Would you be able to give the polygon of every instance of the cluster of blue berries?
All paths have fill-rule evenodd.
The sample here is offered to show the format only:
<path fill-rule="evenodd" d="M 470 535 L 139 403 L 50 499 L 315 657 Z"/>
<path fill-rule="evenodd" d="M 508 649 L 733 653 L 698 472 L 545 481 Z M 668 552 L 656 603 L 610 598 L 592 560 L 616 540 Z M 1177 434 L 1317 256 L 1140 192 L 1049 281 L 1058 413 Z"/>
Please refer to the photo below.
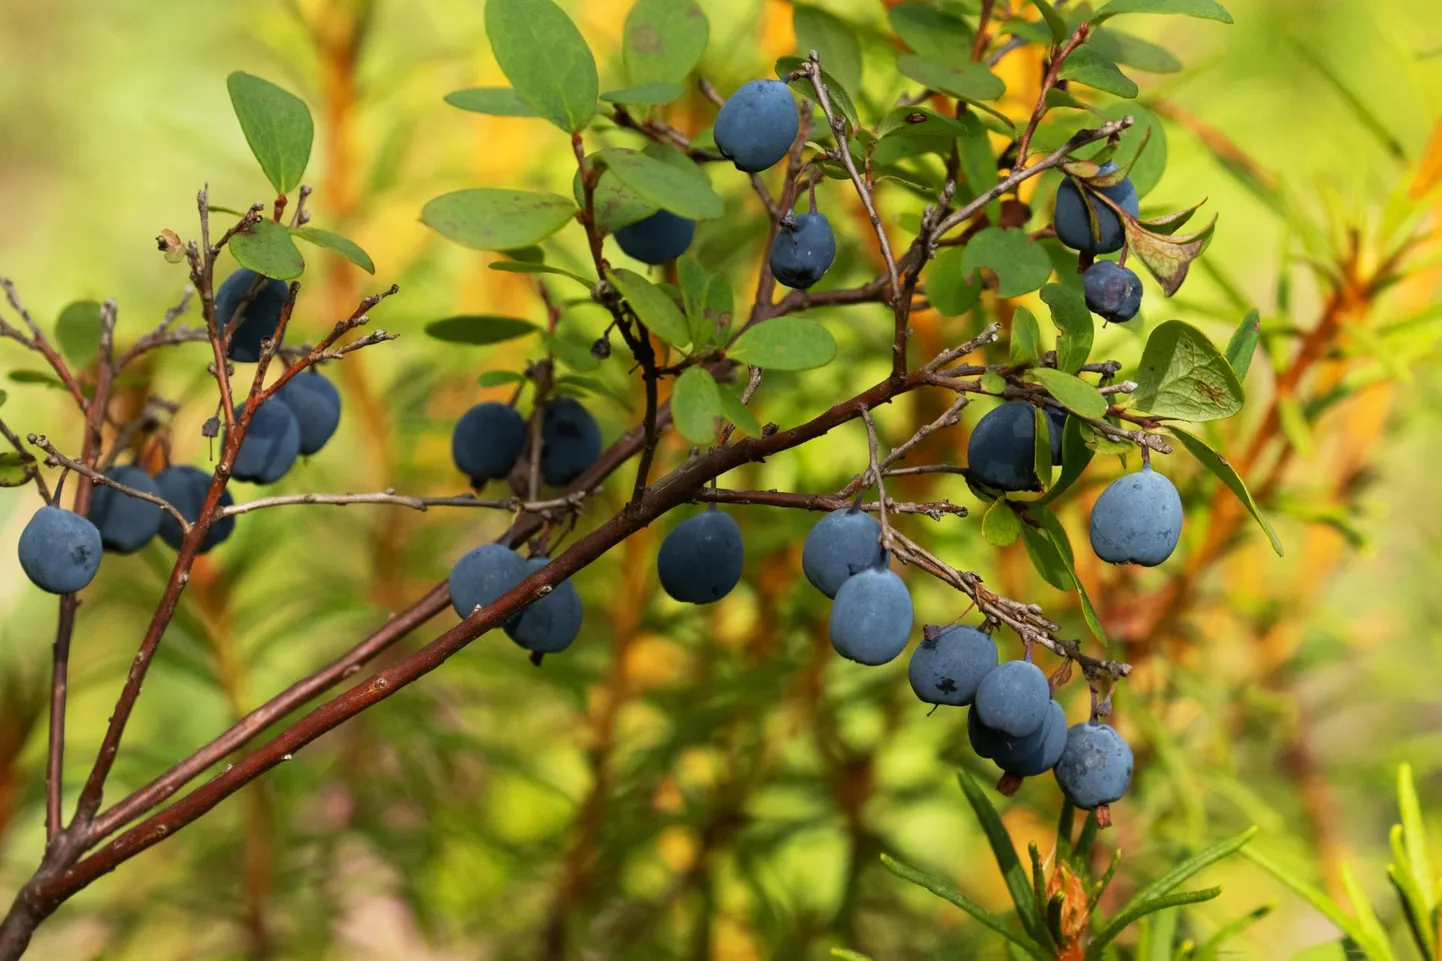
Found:
<path fill-rule="evenodd" d="M 1135 217 L 1139 212 L 1138 194 L 1129 177 L 1109 186 L 1081 188 L 1068 176 L 1058 188 L 1055 199 L 1054 228 L 1058 239 L 1065 245 L 1090 257 L 1120 250 L 1125 244 L 1125 228 L 1120 216 L 1100 195 Z M 1141 279 L 1129 268 L 1108 260 L 1095 260 L 1082 274 L 1087 307 L 1106 321 L 1122 324 L 1134 318 L 1140 309 L 1142 294 Z M 1116 164 L 1109 162 L 1098 168 L 1097 177 L 1106 178 L 1117 171 Z"/>

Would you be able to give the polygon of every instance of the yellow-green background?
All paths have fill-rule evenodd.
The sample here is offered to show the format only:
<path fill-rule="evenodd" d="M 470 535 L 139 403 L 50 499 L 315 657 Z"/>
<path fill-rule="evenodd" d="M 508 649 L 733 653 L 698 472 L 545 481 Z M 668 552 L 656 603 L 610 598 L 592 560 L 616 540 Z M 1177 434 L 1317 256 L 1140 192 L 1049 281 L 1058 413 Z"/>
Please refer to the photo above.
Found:
<path fill-rule="evenodd" d="M 820 600 L 799 577 L 798 545 L 810 518 L 739 508 L 750 556 L 743 588 L 699 612 L 658 600 L 652 560 L 660 529 L 638 535 L 577 578 L 589 615 L 576 648 L 535 671 L 505 639 L 486 636 L 432 677 L 336 732 L 184 832 L 99 881 L 44 925 L 35 958 L 541 958 L 549 922 L 567 928 L 565 957 L 795 958 L 856 946 L 880 959 L 1002 956 L 966 916 L 883 872 L 875 856 L 884 849 L 950 878 L 975 899 L 1001 910 L 1006 892 L 950 773 L 967 760 L 960 712 L 928 718 L 907 689 L 903 660 L 871 673 L 830 657 Z M 526 279 L 485 270 L 488 257 L 441 242 L 417 220 L 427 198 L 468 185 L 568 190 L 572 166 L 564 136 L 541 121 L 482 117 L 448 108 L 440 97 L 462 86 L 504 83 L 485 42 L 481 1 L 383 0 L 359 54 L 346 50 L 344 2 L 0 2 L 0 265 L 44 323 L 71 299 L 116 297 L 123 340 L 155 324 L 185 280 L 153 247 L 160 228 L 193 236 L 195 190 L 235 207 L 269 197 L 226 100 L 225 74 L 248 69 L 302 94 L 316 115 L 314 223 L 351 235 L 375 257 L 376 278 L 309 250 L 298 322 L 314 338 L 365 293 L 396 280 L 403 292 L 372 315 L 402 339 L 341 364 L 347 408 L 339 438 L 280 488 L 455 493 L 447 426 L 478 397 L 475 374 L 525 360 L 527 344 L 461 351 L 426 341 L 424 322 L 460 310 L 543 316 Z M 1173 862 L 1179 851 L 1259 823 L 1259 845 L 1334 891 L 1344 857 L 1400 934 L 1385 874 L 1395 764 L 1411 761 L 1442 865 L 1442 725 L 1437 434 L 1442 400 L 1426 325 L 1397 349 L 1386 379 L 1287 441 L 1298 448 L 1271 504 L 1289 553 L 1272 558 L 1256 528 L 1197 575 L 1185 609 L 1141 637 L 1134 630 L 1200 549 L 1212 487 L 1176 455 L 1195 523 L 1169 566 L 1135 577 L 1082 567 L 1113 629 L 1142 667 L 1118 703 L 1118 721 L 1139 750 L 1136 797 L 1119 805 L 1108 842 L 1125 848 L 1122 894 Z M 1130 18 L 1126 27 L 1169 46 L 1187 65 L 1177 77 L 1139 75 L 1145 97 L 1163 96 L 1194 121 L 1170 126 L 1168 171 L 1147 206 L 1180 208 L 1204 197 L 1222 219 L 1207 261 L 1171 305 L 1149 287 L 1145 328 L 1179 315 L 1223 341 L 1242 314 L 1219 293 L 1218 272 L 1272 323 L 1312 328 L 1326 299 L 1304 264 L 1291 265 L 1291 318 L 1275 310 L 1284 229 L 1278 219 L 1220 168 L 1195 131 L 1211 127 L 1276 176 L 1321 224 L 1362 224 L 1365 268 L 1385 202 L 1417 179 L 1442 107 L 1442 41 L 1442 8 L 1430 0 L 1229 0 L 1235 26 L 1181 18 Z M 140 784 L 441 579 L 456 555 L 502 530 L 502 516 L 310 507 L 252 515 L 197 573 L 130 727 L 107 799 Z M 13 544 L 38 499 L 31 490 L 0 490 L 0 824 L 5 898 L 24 879 L 42 849 L 43 719 L 33 722 L 45 685 L 55 606 L 20 575 Z M 108 560 L 82 608 L 72 654 L 68 799 L 72 802 L 166 569 L 163 547 Z M 1244 861 L 1211 870 L 1223 897 L 1182 915 L 1193 937 L 1265 902 L 1279 910 L 1229 948 L 1237 958 L 1283 958 L 1336 935 L 1322 918 Z M 727 91 L 793 49 L 789 7 L 780 2 L 704 0 L 713 38 L 700 70 Z M 844 346 L 838 367 L 769 381 L 757 399 L 763 418 L 791 423 L 883 369 L 862 350 L 888 335 L 884 315 L 867 308 L 826 316 Z M 1084 632 L 1071 600 L 1028 574 L 1024 551 L 986 548 L 973 520 L 911 521 L 951 562 L 1054 611 L 1074 637 Z M 1436 237 L 1403 283 L 1346 315 L 1327 362 L 1371 363 L 1376 327 L 1426 310 L 1440 295 Z M 864 464 L 859 428 L 722 480 L 725 485 L 832 490 Z M 155 368 L 156 390 L 191 401 L 175 423 L 175 457 L 204 463 L 200 423 L 210 412 L 203 355 L 187 347 Z M 623 86 L 618 53 L 624 1 L 566 2 L 597 55 L 604 89 Z M 7 384 L 6 423 L 68 443 L 79 423 L 55 393 Z M 1391 158 L 1291 45 L 1306 45 L 1366 101 L 1409 158 Z M 1047 845 L 1058 793 L 1042 778 L 1002 807 L 1015 838 Z M 1248 381 L 1249 409 L 1219 436 L 1243 447 L 1271 396 L 1270 366 L 1260 357 Z M 912 571 L 920 619 L 945 623 L 965 606 Z M 931 408 L 908 399 L 880 415 L 893 442 Z M 1116 329 L 1100 336 L 1097 354 L 1134 360 L 1141 338 Z M 950 341 L 977 319 L 919 319 L 924 343 Z M 739 223 L 757 214 L 738 179 L 713 170 Z M 862 238 L 853 198 L 833 181 L 821 199 Z M 880 3 L 836 1 L 825 8 L 880 25 Z M 720 263 L 730 250 L 720 226 L 704 228 L 697 247 Z M 594 400 L 609 441 L 636 415 Z M 710 121 L 694 96 L 672 118 L 693 133 Z M 857 280 L 872 275 L 870 244 L 842 253 Z M 1080 546 L 1092 485 L 1064 519 Z M 5 342 L 0 371 L 38 366 Z M 728 262 L 743 305 L 753 268 Z M 868 76 L 889 73 L 883 49 L 868 47 Z M 619 502 L 629 468 L 586 521 Z M 1007 81 L 1022 90 L 1035 60 L 1019 59 Z M 927 492 L 971 503 L 959 481 Z M 599 330 L 597 313 L 575 312 L 575 324 Z M 603 376 L 627 385 L 619 357 Z"/>

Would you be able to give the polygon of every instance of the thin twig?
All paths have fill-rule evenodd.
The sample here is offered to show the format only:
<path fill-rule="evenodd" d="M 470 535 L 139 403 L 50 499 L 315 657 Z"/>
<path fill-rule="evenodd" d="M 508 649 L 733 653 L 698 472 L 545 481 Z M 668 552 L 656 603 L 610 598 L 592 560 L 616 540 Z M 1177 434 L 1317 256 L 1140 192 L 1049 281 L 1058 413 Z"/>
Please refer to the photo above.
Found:
<path fill-rule="evenodd" d="M 374 504 L 401 506 L 423 512 L 435 507 L 494 509 L 514 513 L 523 511 L 543 516 L 579 510 L 586 499 L 581 493 L 544 500 L 518 498 L 482 499 L 471 494 L 427 497 L 398 494 L 393 489 L 380 492 L 362 493 L 309 493 L 266 497 L 225 507 L 218 512 L 220 517 L 230 517 L 268 508 L 303 505 L 327 505 L 340 506 Z"/>
<path fill-rule="evenodd" d="M 1017 167 L 1024 167 L 1031 140 L 1046 110 L 1046 98 L 1049 91 L 1056 86 L 1060 72 L 1066 60 L 1075 49 L 1088 40 L 1091 27 L 1090 21 L 1083 21 L 1068 40 L 1056 51 L 1050 63 L 1039 92 L 1038 99 L 1027 125 L 1017 143 L 1016 162 Z"/>
<path fill-rule="evenodd" d="M 869 408 L 862 408 L 860 413 L 865 425 L 868 437 L 869 459 L 868 479 L 876 484 L 879 507 L 880 541 L 883 548 L 889 552 L 892 548 L 893 537 L 887 514 L 887 500 L 882 471 L 879 465 L 879 455 L 877 435 Z"/>
<path fill-rule="evenodd" d="M 857 504 L 853 496 L 790 493 L 772 490 L 734 490 L 705 488 L 696 495 L 696 501 L 796 509 L 821 512 L 827 512 L 854 506 L 865 512 L 878 513 L 882 508 L 880 501 L 870 501 Z M 900 502 L 888 500 L 884 508 L 890 514 L 920 514 L 939 520 L 945 516 L 965 517 L 969 513 L 967 508 L 947 501 L 933 502 Z"/>
<path fill-rule="evenodd" d="M 26 436 L 28 441 L 45 452 L 49 466 L 62 466 L 89 479 L 92 483 L 109 487 L 134 498 L 153 504 L 170 514 L 181 526 L 183 532 L 189 533 L 191 524 L 177 508 L 161 497 L 120 483 L 82 462 L 67 456 L 51 444 L 46 436 L 31 433 Z"/>

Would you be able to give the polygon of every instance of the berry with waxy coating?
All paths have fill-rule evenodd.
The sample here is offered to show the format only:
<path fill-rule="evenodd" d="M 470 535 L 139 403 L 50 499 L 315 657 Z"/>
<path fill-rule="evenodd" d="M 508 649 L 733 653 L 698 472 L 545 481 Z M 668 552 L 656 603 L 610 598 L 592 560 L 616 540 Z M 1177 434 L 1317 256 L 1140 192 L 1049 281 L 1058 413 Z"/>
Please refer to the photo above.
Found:
<path fill-rule="evenodd" d="M 617 229 L 614 236 L 620 247 L 629 256 L 649 265 L 662 265 L 681 256 L 689 247 L 694 237 L 695 221 L 664 210 L 659 211 L 639 221 Z"/>
<path fill-rule="evenodd" d="M 90 519 L 100 532 L 104 548 L 115 553 L 128 554 L 138 551 L 157 534 L 164 512 L 160 507 L 104 485 L 96 486 L 89 514 Z M 160 492 L 155 480 L 142 469 L 132 466 L 117 466 L 106 472 L 106 476 L 132 489 L 158 496 Z"/>
<path fill-rule="evenodd" d="M 981 720 L 974 703 L 968 710 L 968 738 L 974 752 L 980 757 L 991 759 L 1007 748 L 1008 736 L 985 725 Z"/>
<path fill-rule="evenodd" d="M 982 679 L 999 664 L 996 643 L 987 633 L 969 626 L 954 625 L 940 630 L 930 627 L 924 628 L 924 639 L 912 653 L 908 669 L 908 677 L 913 690 L 921 701 L 933 704 L 964 706 L 972 703 Z"/>
<path fill-rule="evenodd" d="M 160 472 L 154 479 L 162 497 L 179 511 L 188 522 L 194 523 L 201 511 L 212 479 L 211 475 L 190 465 L 175 465 Z M 219 519 L 210 528 L 198 547 L 198 553 L 204 554 L 228 538 L 235 528 L 236 518 L 232 516 Z M 162 512 L 158 534 L 171 548 L 179 550 L 183 539 L 183 533 L 179 524 L 168 512 Z M 228 487 L 221 493 L 219 507 L 230 507 L 235 501 Z"/>
<path fill-rule="evenodd" d="M 842 508 L 829 513 L 814 525 L 804 543 L 802 558 L 803 571 L 809 582 L 828 597 L 834 598 L 842 583 L 856 572 L 874 566 L 880 550 L 879 537 L 881 528 L 877 519 L 857 508 Z"/>
<path fill-rule="evenodd" d="M 709 509 L 680 523 L 667 534 L 657 554 L 657 569 L 662 589 L 675 600 L 696 604 L 712 603 L 727 595 L 739 582 L 744 565 L 744 547 L 739 527 L 731 516 L 712 505 Z"/>
<path fill-rule="evenodd" d="M 983 678 L 977 690 L 974 707 L 982 724 L 1012 738 L 1026 737 L 1036 731 L 1045 720 L 1051 695 L 1046 675 L 1035 665 L 1026 661 L 1009 661 L 1001 664 Z"/>
<path fill-rule="evenodd" d="M 1048 419 L 1049 436 L 1051 451 L 1051 458 L 1053 466 L 1061 466 L 1063 459 L 1062 453 L 1063 433 L 1068 415 L 1066 411 L 1048 405 L 1043 409 Z"/>
<path fill-rule="evenodd" d="M 1084 253 L 1097 254 L 1113 252 L 1120 249 L 1125 241 L 1125 231 L 1122 221 L 1115 211 L 1101 199 L 1088 194 L 1084 202 L 1081 191 L 1068 176 L 1062 180 L 1056 195 L 1054 221 L 1057 238 L 1066 246 Z M 1127 178 L 1112 186 L 1100 188 L 1100 192 L 1134 217 L 1139 213 L 1139 201 L 1135 186 Z M 1093 236 L 1087 210 L 1087 204 L 1095 211 L 1100 236 Z M 1099 175 L 1106 175 L 1117 170 L 1115 163 L 1109 162 L 1100 166 Z"/>
<path fill-rule="evenodd" d="M 278 481 L 294 464 L 301 448 L 301 428 L 293 412 L 278 396 L 273 396 L 255 409 L 234 461 L 231 474 L 237 480 L 268 484 Z M 241 408 L 237 406 L 237 417 Z"/>
<path fill-rule="evenodd" d="M 547 484 L 553 486 L 564 486 L 572 482 L 597 460 L 602 448 L 601 430 L 595 420 L 586 408 L 573 398 L 562 396 L 548 402 L 543 413 L 541 428 L 541 476 Z"/>
<path fill-rule="evenodd" d="M 776 280 L 784 286 L 797 289 L 808 289 L 819 281 L 832 264 L 836 254 L 836 246 L 833 232 L 825 215 L 814 211 L 795 215 L 793 224 L 783 221 L 772 243 L 769 254 L 769 263 Z"/>
<path fill-rule="evenodd" d="M 1115 564 L 1131 563 L 1149 567 L 1160 565 L 1171 555 L 1178 543 L 1183 519 L 1183 506 L 1176 488 L 1168 478 L 1146 466 L 1140 470 L 1119 478 L 1106 488 L 1093 506 L 1090 523 L 1090 533 L 1093 550 L 1100 559 Z"/>
<path fill-rule="evenodd" d="M 1129 269 L 1111 261 L 1099 260 L 1094 263 L 1084 272 L 1083 277 L 1086 304 L 1092 312 L 1113 323 L 1124 323 L 1134 318 L 1140 309 L 1142 294 L 1142 285 L 1139 277 Z"/>
<path fill-rule="evenodd" d="M 294 414 L 300 429 L 300 453 L 309 456 L 321 450 L 337 430 L 341 414 L 341 396 L 332 381 L 311 369 L 299 373 L 284 384 L 275 394 Z"/>
<path fill-rule="evenodd" d="M 567 579 L 554 586 L 550 593 L 533 602 L 505 627 L 506 634 L 523 649 L 538 653 L 557 653 L 569 647 L 579 633 L 583 614 L 580 596 L 574 585 Z M 526 560 L 526 576 L 546 566 L 548 559 L 542 555 Z"/>
<path fill-rule="evenodd" d="M 90 583 L 98 569 L 102 554 L 101 532 L 87 518 L 63 508 L 47 505 L 39 509 L 23 529 L 18 542 L 18 556 L 23 571 L 37 587 L 52 594 L 68 594 L 81 590 Z"/>
<path fill-rule="evenodd" d="M 462 556 L 453 566 L 449 578 L 449 586 L 453 608 L 461 619 L 469 616 L 475 608 L 490 604 L 514 587 L 529 573 L 525 559 L 511 549 L 496 543 L 489 543 L 475 549 Z"/>
<path fill-rule="evenodd" d="M 838 591 L 830 614 L 829 635 L 834 648 L 844 657 L 862 664 L 874 666 L 887 663 L 899 655 L 905 648 L 913 622 L 912 600 L 904 581 L 886 566 L 862 570 L 846 580 Z"/>
<path fill-rule="evenodd" d="M 967 454 L 968 469 L 972 478 L 988 486 L 1005 491 L 1031 490 L 1036 486 L 1034 445 L 1036 426 L 1033 406 L 1023 401 L 1014 401 L 1002 404 L 988 412 L 979 420 L 968 441 Z"/>
<path fill-rule="evenodd" d="M 288 293 L 286 282 L 272 278 L 264 278 L 260 287 L 245 309 L 241 319 L 232 329 L 227 356 L 234 361 L 253 363 L 259 359 L 262 340 L 274 337 Z M 247 268 L 242 268 L 229 275 L 216 291 L 214 303 L 217 324 L 222 328 L 229 324 L 241 302 L 253 283 L 260 275 Z"/>
<path fill-rule="evenodd" d="M 738 169 L 747 172 L 758 172 L 771 167 L 786 155 L 797 135 L 799 128 L 799 115 L 795 101 L 788 87 L 780 81 L 763 79 L 749 82 L 737 89 L 718 112 L 714 127 L 714 140 L 721 154 L 731 160 Z"/>
<path fill-rule="evenodd" d="M 1065 747 L 1054 769 L 1056 779 L 1063 792 L 1077 807 L 1089 810 L 1118 801 L 1124 796 L 1129 785 L 1133 768 L 1133 757 L 1131 749 L 1118 733 L 1108 725 L 1083 721 L 1068 729 Z"/>
<path fill-rule="evenodd" d="M 488 401 L 471 407 L 457 422 L 452 435 L 452 456 L 457 468 L 479 487 L 484 481 L 505 478 L 514 467 L 523 449 L 526 435 L 526 424 L 520 414 L 511 407 L 498 401 Z"/>
<path fill-rule="evenodd" d="M 1049 702 L 1044 721 L 1036 731 L 1024 737 L 1007 740 L 1003 749 L 993 754 L 992 758 L 1004 772 L 1020 777 L 1036 776 L 1052 769 L 1058 762 L 1065 748 L 1068 737 L 1067 719 L 1061 706 L 1054 700 Z"/>

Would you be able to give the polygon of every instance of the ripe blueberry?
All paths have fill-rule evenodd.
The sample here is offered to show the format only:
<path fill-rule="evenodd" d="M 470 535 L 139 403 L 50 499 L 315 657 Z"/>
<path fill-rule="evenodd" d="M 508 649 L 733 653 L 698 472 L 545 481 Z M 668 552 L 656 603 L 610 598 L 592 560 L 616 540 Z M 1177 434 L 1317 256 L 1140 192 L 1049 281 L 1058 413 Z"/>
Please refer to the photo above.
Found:
<path fill-rule="evenodd" d="M 904 581 L 887 567 L 873 567 L 855 574 L 844 582 L 838 591 L 830 614 L 829 633 L 834 649 L 844 657 L 865 665 L 882 665 L 896 658 L 905 648 L 913 622 L 913 604 Z"/>
<path fill-rule="evenodd" d="M 129 554 L 138 551 L 153 538 L 158 531 L 164 512 L 160 507 L 123 493 L 102 484 L 95 489 L 89 515 L 99 531 L 105 549 L 121 554 Z M 159 496 L 160 492 L 155 480 L 142 469 L 132 466 L 119 466 L 106 472 L 106 476 L 132 489 Z"/>
<path fill-rule="evenodd" d="M 1044 721 L 1036 731 L 1022 738 L 1008 739 L 1004 748 L 993 754 L 993 759 L 1003 771 L 1021 777 L 1035 776 L 1053 768 L 1063 754 L 1068 738 L 1066 714 L 1055 700 L 1049 702 Z"/>
<path fill-rule="evenodd" d="M 817 283 L 833 263 L 836 253 L 835 237 L 825 215 L 814 212 L 794 215 L 794 223 L 782 222 L 770 248 L 769 263 L 776 280 L 784 286 L 797 289 L 807 289 Z"/>
<path fill-rule="evenodd" d="M 662 265 L 679 257 L 686 252 L 692 241 L 695 229 L 695 221 L 664 210 L 659 210 L 650 216 L 616 230 L 614 236 L 622 250 L 632 258 L 651 265 Z"/>
<path fill-rule="evenodd" d="M 676 600 L 696 604 L 707 604 L 725 597 L 739 582 L 744 564 L 744 548 L 740 529 L 732 517 L 712 506 L 705 512 L 683 521 L 670 531 L 663 541 L 657 555 L 657 568 L 661 585 L 667 594 Z"/>
<path fill-rule="evenodd" d="M 1045 674 L 1032 663 L 1024 661 L 1008 661 L 989 671 L 980 683 L 975 696 L 975 709 L 982 724 L 1012 738 L 1026 737 L 1036 731 L 1044 722 L 1051 698 L 1050 688 Z"/>
<path fill-rule="evenodd" d="M 486 481 L 506 477 L 516 465 L 525 441 L 526 425 L 519 413 L 507 405 L 496 401 L 489 401 L 471 407 L 457 422 L 452 438 L 452 455 L 457 468 L 478 487 Z"/>
<path fill-rule="evenodd" d="M 1083 274 L 1086 303 L 1089 309 L 1107 321 L 1115 323 L 1123 323 L 1135 317 L 1139 310 L 1142 296 L 1142 286 L 1139 277 L 1130 269 L 1106 260 L 1097 260 Z"/>
<path fill-rule="evenodd" d="M 802 558 L 803 571 L 809 582 L 828 597 L 834 598 L 842 583 L 855 572 L 874 566 L 879 552 L 880 525 L 876 518 L 856 508 L 841 508 L 826 515 L 812 527 L 804 544 Z"/>
<path fill-rule="evenodd" d="M 18 544 L 18 556 L 23 571 L 37 587 L 52 594 L 68 594 L 81 590 L 90 583 L 98 569 L 102 554 L 101 533 L 88 519 L 66 509 L 47 505 L 37 510 L 21 533 Z"/>
<path fill-rule="evenodd" d="M 449 576 L 449 585 L 453 609 L 462 618 L 469 616 L 475 608 L 490 604 L 514 587 L 529 574 L 525 559 L 511 549 L 496 543 L 488 543 L 462 556 L 454 565 Z"/>
<path fill-rule="evenodd" d="M 539 653 L 557 653 L 569 647 L 579 633 L 583 614 L 581 600 L 575 587 L 568 578 L 554 586 L 551 592 L 533 602 L 505 627 L 506 634 L 523 649 Z M 526 576 L 544 567 L 549 562 L 543 555 L 526 560 Z"/>
<path fill-rule="evenodd" d="M 999 664 L 996 644 L 989 635 L 973 627 L 955 625 L 941 630 L 929 627 L 924 630 L 924 639 L 913 652 L 909 663 L 908 676 L 913 690 L 921 701 L 933 704 L 964 706 L 972 703 L 982 678 Z"/>
<path fill-rule="evenodd" d="M 256 362 L 259 358 L 262 340 L 273 337 L 278 326 L 281 313 L 288 295 L 288 287 L 283 281 L 272 278 L 263 278 L 261 286 L 232 330 L 228 352 L 229 359 L 240 362 Z M 223 331 L 230 323 L 243 298 L 259 275 L 250 269 L 242 268 L 229 275 L 216 291 L 214 305 L 217 323 Z"/>
<path fill-rule="evenodd" d="M 1089 195 L 1083 201 L 1082 192 L 1068 176 L 1062 180 L 1056 195 L 1054 222 L 1057 237 L 1066 246 L 1084 253 L 1099 254 L 1119 250 L 1125 242 L 1125 230 L 1121 219 L 1113 209 L 1100 199 Z M 1100 192 L 1135 217 L 1140 210 L 1136 189 L 1128 178 L 1113 186 L 1100 188 Z M 1099 230 L 1098 236 L 1094 236 L 1086 209 L 1088 204 L 1094 210 Z M 1109 162 L 1102 165 L 1099 172 L 1102 176 L 1117 170 L 1115 163 Z"/>
<path fill-rule="evenodd" d="M 1084 722 L 1072 726 L 1067 733 L 1065 747 L 1054 769 L 1055 777 L 1064 794 L 1078 807 L 1088 810 L 1120 800 L 1125 794 L 1130 782 L 1133 768 L 1132 750 L 1114 729 L 1104 724 Z"/>
<path fill-rule="evenodd" d="M 1033 490 L 1037 483 L 1034 464 L 1035 418 L 1033 406 L 1021 400 L 1001 404 L 985 414 L 974 428 L 968 441 L 967 456 L 968 468 L 972 478 L 988 486 L 1005 491 Z"/>
<path fill-rule="evenodd" d="M 155 481 L 162 497 L 178 510 L 189 522 L 194 523 L 202 508 L 212 479 L 210 474 L 188 465 L 176 465 L 163 470 L 156 476 Z M 212 525 L 198 548 L 198 553 L 204 554 L 229 537 L 234 529 L 237 520 L 232 516 L 221 518 Z M 177 521 L 167 512 L 162 512 L 158 534 L 173 549 L 179 550 L 183 539 L 183 533 Z M 235 501 L 228 487 L 223 491 L 219 500 L 219 507 L 230 507 Z"/>
<path fill-rule="evenodd" d="M 1178 543 L 1183 519 L 1182 503 L 1176 488 L 1168 478 L 1145 465 L 1141 470 L 1119 478 L 1106 488 L 1093 506 L 1090 523 L 1090 534 L 1093 550 L 1100 559 L 1115 564 L 1131 563 L 1151 567 L 1161 564 L 1171 555 Z"/>
<path fill-rule="evenodd" d="M 790 148 L 799 131 L 799 115 L 794 98 L 785 84 L 777 80 L 755 80 L 742 85 L 726 102 L 718 113 L 714 127 L 714 137 L 718 150 L 741 171 L 755 172 L 767 169 L 782 159 Z"/>
<path fill-rule="evenodd" d="M 341 397 L 333 382 L 311 369 L 302 372 L 293 377 L 275 394 L 294 414 L 300 429 L 300 453 L 308 456 L 317 453 L 333 435 L 338 426 L 341 413 Z"/>
<path fill-rule="evenodd" d="M 301 448 L 301 428 L 296 416 L 278 396 L 273 396 L 256 408 L 234 461 L 231 474 L 237 480 L 266 484 L 277 482 L 293 465 Z M 241 409 L 237 406 L 237 417 Z"/>
<path fill-rule="evenodd" d="M 968 710 L 968 738 L 974 752 L 981 757 L 991 759 L 1007 748 L 1008 736 L 985 725 L 981 720 L 975 704 Z"/>
<path fill-rule="evenodd" d="M 553 486 L 564 486 L 575 480 L 599 457 L 602 445 L 600 428 L 590 413 L 573 398 L 562 396 L 547 402 L 542 418 L 541 431 L 541 476 L 547 484 Z"/>

